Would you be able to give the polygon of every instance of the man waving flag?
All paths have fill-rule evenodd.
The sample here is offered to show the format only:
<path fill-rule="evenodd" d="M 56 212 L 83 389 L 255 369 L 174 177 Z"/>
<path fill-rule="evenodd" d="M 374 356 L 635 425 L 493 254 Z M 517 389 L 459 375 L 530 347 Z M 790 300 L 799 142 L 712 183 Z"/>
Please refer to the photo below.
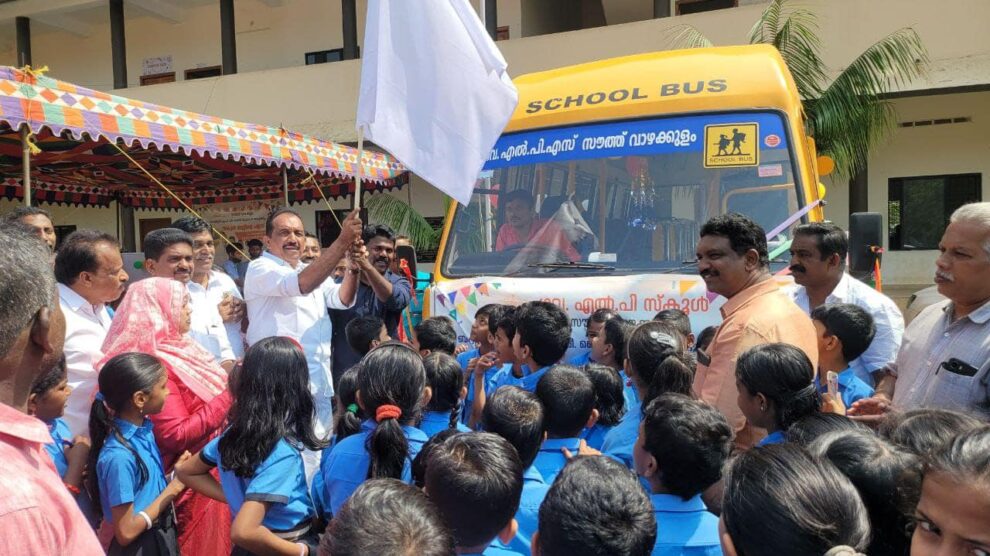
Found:
<path fill-rule="evenodd" d="M 387 150 L 412 171 L 462 204 L 468 204 L 477 178 L 494 144 L 509 120 L 518 100 L 518 94 L 506 72 L 507 64 L 467 0 L 369 0 L 356 128 L 365 136 Z"/>

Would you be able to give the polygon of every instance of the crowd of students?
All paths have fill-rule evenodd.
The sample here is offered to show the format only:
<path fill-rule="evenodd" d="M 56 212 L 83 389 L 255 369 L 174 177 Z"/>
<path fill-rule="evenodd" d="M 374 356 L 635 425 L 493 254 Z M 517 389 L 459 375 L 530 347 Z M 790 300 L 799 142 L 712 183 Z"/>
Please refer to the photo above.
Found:
<path fill-rule="evenodd" d="M 588 354 L 565 360 L 572 335 L 570 317 L 552 302 L 530 301 L 517 306 L 487 305 L 477 310 L 469 346 L 459 345 L 452 320 L 432 317 L 415 326 L 412 343 L 393 341 L 380 317 L 362 316 L 346 323 L 346 341 L 361 360 L 341 374 L 333 398 L 332 436 L 323 437 L 315 423 L 319 405 L 304 347 L 291 338 L 272 336 L 253 342 L 213 395 L 225 409 L 221 433 L 162 448 L 151 419 L 163 411 L 177 387 L 169 373 L 184 366 L 138 349 L 108 351 L 89 412 L 89 438 L 71 438 L 60 418 L 69 395 L 64 360 L 32 379 L 26 411 L 46 423 L 52 437 L 46 448 L 68 491 L 103 535 L 108 554 L 179 554 L 178 529 L 188 525 L 172 503 L 195 496 L 225 516 L 218 553 L 340 556 L 352 554 L 717 555 L 990 555 L 990 427 L 984 418 L 952 410 L 930 408 L 888 413 L 881 419 L 850 419 L 847 410 L 875 393 L 850 367 L 869 348 L 877 331 L 872 315 L 855 304 L 825 302 L 810 313 L 818 349 L 814 355 L 785 342 L 762 342 L 743 351 L 734 365 L 736 408 L 762 439 L 750 450 L 738 450 L 732 419 L 696 394 L 696 370 L 719 331 L 708 328 L 695 337 L 687 314 L 667 309 L 648 322 L 635 322 L 608 308 L 595 311 L 587 320 Z M 175 282 L 149 280 L 138 283 L 161 301 L 186 294 Z M 172 320 L 181 337 L 189 328 L 188 305 L 172 303 Z M 113 336 L 137 345 L 148 330 L 136 326 Z M 306 453 L 320 454 L 318 468 L 307 470 Z M 21 241 L 13 230 L 0 230 L 6 241 Z M 175 358 L 191 346 L 175 344 Z"/>

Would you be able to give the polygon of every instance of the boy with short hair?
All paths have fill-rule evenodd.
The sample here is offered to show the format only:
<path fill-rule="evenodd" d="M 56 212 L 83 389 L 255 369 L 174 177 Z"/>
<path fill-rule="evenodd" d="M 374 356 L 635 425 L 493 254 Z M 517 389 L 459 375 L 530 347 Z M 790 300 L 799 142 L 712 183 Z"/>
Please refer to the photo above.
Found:
<path fill-rule="evenodd" d="M 600 337 L 604 332 L 604 327 L 607 322 L 613 319 L 623 320 L 620 314 L 613 309 L 605 308 L 600 308 L 591 313 L 586 321 L 586 337 L 590 345 L 588 351 L 570 359 L 567 363 L 576 366 L 582 366 L 592 362 L 605 364 L 609 364 L 596 358 L 595 347 L 595 340 Z"/>
<path fill-rule="evenodd" d="M 469 362 L 487 353 L 491 352 L 494 348 L 491 336 L 490 324 L 493 324 L 490 317 L 492 310 L 500 306 L 497 304 L 486 304 L 478 309 L 475 314 L 469 338 L 475 346 L 457 355 L 456 358 L 462 369 L 467 371 Z"/>
<path fill-rule="evenodd" d="M 516 360 L 512 344 L 515 333 L 515 306 L 500 306 L 502 310 L 491 313 L 492 319 L 499 315 L 497 320 L 490 320 L 489 328 L 494 331 L 493 340 L 494 350 L 482 356 L 476 361 L 472 362 L 470 384 L 468 392 L 471 403 L 467 404 L 470 408 L 467 424 L 469 428 L 475 428 L 480 421 L 487 398 L 500 386 L 517 384 L 527 373 L 526 367 Z"/>
<path fill-rule="evenodd" d="M 562 309 L 554 304 L 542 301 L 530 301 L 519 306 L 514 315 L 515 333 L 512 339 L 512 346 L 516 361 L 525 366 L 525 376 L 517 377 L 503 369 L 492 378 L 495 389 L 504 385 L 517 385 L 529 391 L 535 391 L 538 382 L 551 366 L 559 362 L 570 345 L 571 337 L 570 319 Z"/>
<path fill-rule="evenodd" d="M 607 554 L 630 556 L 648 556 L 651 552 L 657 535 L 657 524 L 649 499 L 634 475 L 620 463 L 603 456 L 580 456 L 573 459 L 562 471 L 550 489 L 540 509 L 538 530 L 533 539 L 532 556 L 589 556 Z"/>
<path fill-rule="evenodd" d="M 860 357 L 870 346 L 876 331 L 872 315 L 857 305 L 841 303 L 830 303 L 818 307 L 812 311 L 811 317 L 816 330 L 820 366 L 814 382 L 821 393 L 827 393 L 827 376 L 830 371 L 838 374 L 838 392 L 845 409 L 850 407 L 855 401 L 873 396 L 874 390 L 855 374 L 849 363 Z"/>
<path fill-rule="evenodd" d="M 485 387 L 490 379 L 501 368 L 494 363 L 498 360 L 498 354 L 496 346 L 497 323 L 506 315 L 514 312 L 514 307 L 509 305 L 495 304 L 489 304 L 479 309 L 478 316 L 484 311 L 485 318 L 481 322 L 476 314 L 475 325 L 472 329 L 472 336 L 475 332 L 475 328 L 478 328 L 478 333 L 484 332 L 486 336 L 486 345 L 479 344 L 477 354 L 471 357 L 466 357 L 469 352 L 459 355 L 457 358 L 466 374 L 466 383 L 467 391 L 461 416 L 461 422 L 466 425 L 471 421 L 472 409 L 475 398 L 475 370 L 480 362 L 485 366 L 482 373 L 478 374 L 484 377 L 478 386 Z"/>
<path fill-rule="evenodd" d="M 516 534 L 516 524 L 514 516 L 520 501 L 523 467 L 517 452 L 507 440 L 495 434 L 479 432 L 455 434 L 432 449 L 427 464 L 424 491 L 437 507 L 454 537 L 457 553 L 496 556 L 518 555 L 517 552 L 490 545 L 497 538 L 504 543 L 510 542 Z"/>
<path fill-rule="evenodd" d="M 345 334 L 348 344 L 355 353 L 362 357 L 380 344 L 390 340 L 383 320 L 376 316 L 369 315 L 355 318 L 346 324 L 345 329 Z"/>
<path fill-rule="evenodd" d="M 413 347 L 424 357 L 436 350 L 454 356 L 457 337 L 452 320 L 447 317 L 440 316 L 428 318 L 422 321 L 413 328 Z"/>
<path fill-rule="evenodd" d="M 506 545 L 511 549 L 524 554 L 530 553 L 531 539 L 537 528 L 540 507 L 550 487 L 533 464 L 545 437 L 544 426 L 544 408 L 535 394 L 514 386 L 507 386 L 493 393 L 489 402 L 484 408 L 482 423 L 484 430 L 498 435 L 506 439 L 516 449 L 524 469 L 522 491 L 518 509 L 515 515 L 518 530 L 514 538 Z"/>
<path fill-rule="evenodd" d="M 634 466 L 637 473 L 649 483 L 650 495 L 658 526 L 657 539 L 652 554 L 656 556 L 722 556 L 717 517 L 707 511 L 701 493 L 720 480 L 722 468 L 732 449 L 733 432 L 724 416 L 712 406 L 679 394 L 663 394 L 645 408 L 638 438 L 633 451 Z"/>
<path fill-rule="evenodd" d="M 572 453 L 579 453 L 583 429 L 593 427 L 598 418 L 598 411 L 594 406 L 596 399 L 594 385 L 591 380 L 581 369 L 568 365 L 556 365 L 549 370 L 538 383 L 536 393 L 545 410 L 544 428 L 547 436 L 533 464 L 547 482 L 552 482 L 568 461 L 561 449 L 565 448 Z"/>

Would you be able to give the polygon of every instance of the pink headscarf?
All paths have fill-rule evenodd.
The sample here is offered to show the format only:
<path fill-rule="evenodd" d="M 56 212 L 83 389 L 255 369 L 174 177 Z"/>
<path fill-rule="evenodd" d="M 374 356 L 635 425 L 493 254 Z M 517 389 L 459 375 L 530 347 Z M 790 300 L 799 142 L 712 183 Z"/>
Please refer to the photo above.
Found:
<path fill-rule="evenodd" d="M 208 402 L 224 391 L 227 385 L 227 373 L 217 363 L 211 354 L 186 334 L 180 332 L 179 325 L 188 296 L 187 288 L 179 282 L 170 279 L 150 277 L 130 285 L 124 298 L 116 312 L 102 348 L 105 356 L 97 365 L 98 370 L 111 358 L 122 353 L 139 352 L 155 356 L 201 399 Z"/>

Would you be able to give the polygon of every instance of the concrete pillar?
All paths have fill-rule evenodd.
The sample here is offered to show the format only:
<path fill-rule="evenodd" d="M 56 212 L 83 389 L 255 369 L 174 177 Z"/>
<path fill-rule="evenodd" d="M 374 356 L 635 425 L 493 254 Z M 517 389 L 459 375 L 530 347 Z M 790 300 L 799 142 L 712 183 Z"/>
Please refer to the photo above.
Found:
<path fill-rule="evenodd" d="M 114 85 L 115 89 L 127 88 L 128 84 L 127 72 L 125 30 L 124 11 L 123 0 L 109 0 L 111 45 L 113 77 Z"/>
<path fill-rule="evenodd" d="M 222 74 L 226 75 L 237 73 L 236 38 L 235 35 L 234 0 L 220 0 L 221 38 L 222 62 Z"/>
<path fill-rule="evenodd" d="M 30 18 L 18 16 L 15 20 L 16 30 L 16 39 L 17 65 L 20 67 L 31 64 L 31 47 L 30 24 Z"/>
<path fill-rule="evenodd" d="M 343 48 L 342 59 L 346 60 L 357 59 L 358 55 L 357 22 L 357 17 L 356 0 L 342 0 L 342 26 Z"/>

